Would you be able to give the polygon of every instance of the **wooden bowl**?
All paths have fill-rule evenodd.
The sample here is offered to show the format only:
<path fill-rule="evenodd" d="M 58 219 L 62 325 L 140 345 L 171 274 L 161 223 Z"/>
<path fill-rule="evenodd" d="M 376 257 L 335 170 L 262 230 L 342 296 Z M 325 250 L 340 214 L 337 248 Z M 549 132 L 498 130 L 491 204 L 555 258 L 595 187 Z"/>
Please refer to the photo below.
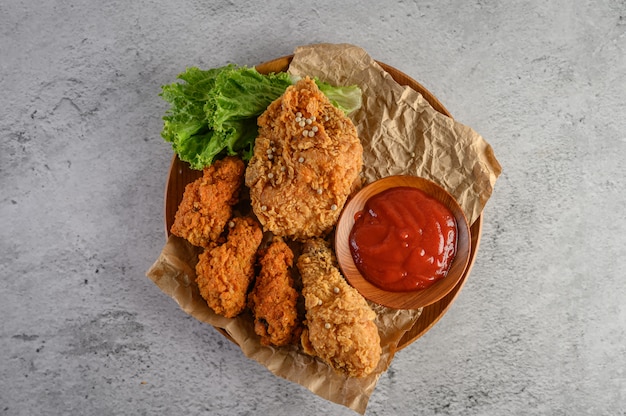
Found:
<path fill-rule="evenodd" d="M 421 315 L 415 323 L 403 336 L 398 343 L 396 350 L 404 349 L 427 332 L 442 318 L 452 305 L 460 292 L 469 276 L 479 248 L 482 234 L 483 215 L 481 214 L 471 225 L 471 252 L 469 264 L 463 276 L 454 289 L 437 302 L 423 308 Z M 164 228 L 166 239 L 170 234 L 170 230 L 174 220 L 176 211 L 182 199 L 185 185 L 201 176 L 203 172 L 191 169 L 187 163 L 180 160 L 177 156 L 173 155 L 170 166 L 165 187 L 164 200 Z M 399 85 L 407 86 L 420 93 L 435 110 L 447 116 L 453 117 L 447 109 L 437 98 L 434 94 L 414 79 L 401 71 L 387 64 L 376 61 Z M 294 55 L 288 55 L 259 64 L 255 67 L 260 73 L 281 72 L 287 70 Z M 233 340 L 224 329 L 217 327 L 215 328 L 228 339 Z"/>
<path fill-rule="evenodd" d="M 420 177 L 404 175 L 397 175 L 384 178 L 369 184 L 359 191 L 346 205 L 339 219 L 335 236 L 335 249 L 339 266 L 349 283 L 359 291 L 366 299 L 391 308 L 400 309 L 418 309 L 435 303 L 452 291 L 464 275 L 470 258 L 471 245 L 470 236 L 470 227 L 464 214 L 454 197 L 436 183 Z M 362 211 L 367 200 L 383 191 L 398 187 L 412 187 L 420 190 L 441 203 L 450 210 L 456 220 L 457 226 L 457 242 L 456 253 L 446 276 L 424 289 L 400 292 L 385 290 L 369 282 L 359 271 L 354 262 L 349 243 L 349 236 L 355 222 L 355 214 Z"/>

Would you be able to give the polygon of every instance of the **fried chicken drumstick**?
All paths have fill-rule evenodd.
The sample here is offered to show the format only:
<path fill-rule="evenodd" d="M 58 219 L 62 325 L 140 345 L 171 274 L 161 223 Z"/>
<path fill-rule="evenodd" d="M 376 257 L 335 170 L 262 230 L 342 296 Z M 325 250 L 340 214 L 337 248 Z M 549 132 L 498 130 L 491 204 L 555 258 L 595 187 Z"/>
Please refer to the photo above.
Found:
<path fill-rule="evenodd" d="M 207 248 L 220 236 L 232 214 L 232 206 L 238 202 L 238 196 L 243 183 L 243 178 L 245 166 L 241 159 L 233 156 L 229 156 L 204 169 L 202 177 L 187 185 L 181 202 L 176 213 L 174 222 L 171 228 L 172 234 L 186 239 L 193 245 Z"/>
<path fill-rule="evenodd" d="M 296 262 L 302 278 L 306 312 L 306 329 L 302 332 L 301 340 L 303 348 L 306 353 L 320 358 L 336 370 L 352 377 L 363 377 L 371 373 L 377 366 L 381 355 L 380 337 L 374 320 L 377 316 L 361 295 L 347 283 L 337 268 L 335 256 L 326 242 L 320 238 L 307 241 L 304 245 L 302 254 Z"/>
<path fill-rule="evenodd" d="M 196 279 L 201 295 L 212 309 L 218 314 L 230 318 L 239 315 L 245 308 L 248 288 L 254 277 L 254 268 L 257 250 L 262 240 L 263 234 L 259 223 L 254 219 L 247 217 L 232 218 L 226 243 L 208 248 L 199 255 L 199 260 L 196 266 Z"/>
<path fill-rule="evenodd" d="M 295 288 L 290 269 L 293 265 L 293 252 L 282 239 L 275 237 L 269 247 L 260 251 L 258 263 L 262 266 L 256 280 L 253 291 L 249 295 L 249 306 L 255 318 L 254 325 L 255 332 L 261 337 L 261 343 L 265 345 L 282 346 L 293 342 L 300 333 L 297 305 L 299 295 Z"/>

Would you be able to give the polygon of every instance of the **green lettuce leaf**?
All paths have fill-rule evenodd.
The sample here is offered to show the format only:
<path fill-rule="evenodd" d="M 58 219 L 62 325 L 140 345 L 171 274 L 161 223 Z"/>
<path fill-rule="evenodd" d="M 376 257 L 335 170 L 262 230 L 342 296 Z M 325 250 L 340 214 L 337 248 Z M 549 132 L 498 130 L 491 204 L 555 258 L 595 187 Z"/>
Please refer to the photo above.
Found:
<path fill-rule="evenodd" d="M 341 110 L 346 114 L 349 114 L 359 109 L 362 104 L 362 92 L 360 88 L 356 86 L 334 86 L 328 83 L 323 82 L 316 78 L 315 80 L 316 84 L 320 90 L 330 101 L 334 106 Z M 297 82 L 298 78 L 293 78 L 292 81 L 294 84 Z"/>
<path fill-rule="evenodd" d="M 211 126 L 216 129 L 220 129 L 227 121 L 255 118 L 266 110 L 269 104 L 282 95 L 288 86 L 292 84 L 288 74 L 283 73 L 264 75 L 251 68 L 241 68 L 222 72 L 218 75 L 215 87 L 206 104 L 205 111 L 208 115 Z"/>

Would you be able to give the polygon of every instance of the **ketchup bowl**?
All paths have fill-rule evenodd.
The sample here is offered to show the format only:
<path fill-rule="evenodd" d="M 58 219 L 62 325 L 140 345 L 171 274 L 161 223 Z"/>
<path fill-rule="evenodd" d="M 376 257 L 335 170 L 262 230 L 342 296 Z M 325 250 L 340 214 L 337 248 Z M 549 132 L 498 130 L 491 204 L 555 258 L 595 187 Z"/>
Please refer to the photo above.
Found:
<path fill-rule="evenodd" d="M 417 309 L 435 303 L 452 291 L 462 277 L 469 262 L 471 245 L 469 225 L 463 211 L 453 196 L 434 182 L 420 177 L 405 175 L 397 175 L 383 178 L 365 186 L 345 205 L 338 222 L 335 235 L 335 249 L 339 266 L 349 283 L 368 300 L 395 309 Z"/>

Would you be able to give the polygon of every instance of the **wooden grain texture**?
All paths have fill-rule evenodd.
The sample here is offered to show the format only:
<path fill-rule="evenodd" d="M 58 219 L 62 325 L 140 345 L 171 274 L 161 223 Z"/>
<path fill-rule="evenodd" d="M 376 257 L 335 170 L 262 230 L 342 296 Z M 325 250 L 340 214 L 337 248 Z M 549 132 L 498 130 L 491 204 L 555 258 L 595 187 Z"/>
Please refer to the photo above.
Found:
<path fill-rule="evenodd" d="M 425 333 L 437 323 L 450 307 L 458 295 L 469 275 L 475 260 L 481 237 L 483 216 L 482 215 L 470 226 L 470 252 L 467 266 L 456 286 L 441 299 L 424 308 L 420 317 L 415 324 L 401 339 L 398 344 L 397 350 L 405 348 Z M 164 217 L 166 238 L 170 235 L 170 228 L 174 221 L 175 214 L 183 195 L 185 186 L 202 175 L 201 171 L 190 169 L 188 164 L 179 160 L 177 156 L 174 156 L 169 170 L 164 197 Z M 410 87 L 421 94 L 431 105 L 434 109 L 447 116 L 452 116 L 437 98 L 424 87 L 412 78 L 392 67 L 381 62 L 377 63 L 393 77 L 395 81 L 402 85 Z M 255 67 L 261 73 L 281 72 L 286 70 L 293 57 L 292 55 L 281 57 L 261 64 Z M 225 336 L 230 339 L 226 332 L 220 328 L 215 328 Z"/>
<path fill-rule="evenodd" d="M 470 235 L 469 226 L 462 209 L 451 195 L 437 184 L 424 178 L 406 175 L 396 175 L 387 177 L 376 181 L 361 189 L 346 205 L 339 220 L 335 235 L 335 249 L 338 262 L 342 271 L 348 282 L 360 292 L 366 299 L 385 306 L 396 309 L 417 309 L 428 306 L 438 301 L 454 289 L 463 276 L 469 260 L 470 252 Z M 427 288 L 415 291 L 398 292 L 386 291 L 374 285 L 362 276 L 355 263 L 350 248 L 349 237 L 355 222 L 355 215 L 364 209 L 366 202 L 374 196 L 384 191 L 396 187 L 409 187 L 418 189 L 440 202 L 454 215 L 457 225 L 457 251 L 449 270 L 446 276 Z"/>

